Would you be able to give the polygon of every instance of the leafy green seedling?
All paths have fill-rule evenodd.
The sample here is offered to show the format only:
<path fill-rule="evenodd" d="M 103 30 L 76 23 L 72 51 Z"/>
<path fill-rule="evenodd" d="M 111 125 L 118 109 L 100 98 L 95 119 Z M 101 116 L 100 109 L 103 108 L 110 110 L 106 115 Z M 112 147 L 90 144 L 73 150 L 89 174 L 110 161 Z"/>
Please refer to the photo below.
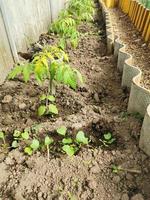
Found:
<path fill-rule="evenodd" d="M 35 139 L 33 139 L 31 144 L 30 146 L 35 152 L 39 147 L 40 145 L 39 140 Z"/>
<path fill-rule="evenodd" d="M 69 145 L 64 145 L 62 148 L 65 153 L 69 156 L 73 156 L 76 152 L 76 148 Z"/>
<path fill-rule="evenodd" d="M 104 134 L 104 138 L 103 142 L 106 144 L 110 145 L 116 141 L 116 140 L 109 131 L 108 133 Z"/>
<path fill-rule="evenodd" d="M 33 139 L 31 145 L 26 147 L 25 146 L 24 152 L 30 156 L 33 154 L 33 151 L 36 151 L 40 146 L 39 140 L 35 139 Z"/>
<path fill-rule="evenodd" d="M 41 105 L 38 109 L 38 116 L 43 116 L 45 114 L 46 110 L 46 106 L 45 105 Z"/>
<path fill-rule="evenodd" d="M 47 148 L 47 157 L 49 161 L 49 147 L 54 141 L 52 137 L 46 136 L 45 139 L 44 143 Z"/>
<path fill-rule="evenodd" d="M 15 140 L 12 142 L 12 148 L 18 148 L 19 146 L 18 142 Z"/>
<path fill-rule="evenodd" d="M 21 134 L 22 139 L 27 140 L 29 139 L 29 133 L 26 131 L 25 131 L 22 133 Z"/>
<path fill-rule="evenodd" d="M 62 141 L 62 142 L 64 145 L 68 144 L 72 144 L 73 142 L 74 141 L 70 138 L 64 138 Z"/>
<path fill-rule="evenodd" d="M 24 152 L 30 156 L 32 155 L 33 151 L 31 147 L 26 147 L 24 150 Z"/>
<path fill-rule="evenodd" d="M 5 138 L 5 136 L 4 132 L 0 131 L 0 138 L 3 142 L 5 146 L 6 143 Z"/>
<path fill-rule="evenodd" d="M 83 131 L 79 131 L 76 136 L 76 139 L 77 143 L 82 144 L 86 144 L 86 146 L 89 142 L 88 138 L 86 137 L 85 136 L 85 135 Z"/>
<path fill-rule="evenodd" d="M 67 132 L 67 128 L 65 126 L 61 126 L 61 127 L 57 129 L 57 133 L 60 135 L 65 136 Z"/>
<path fill-rule="evenodd" d="M 21 136 L 21 132 L 17 130 L 15 130 L 13 134 L 14 138 L 19 138 Z"/>
<path fill-rule="evenodd" d="M 116 141 L 116 138 L 113 137 L 112 133 L 108 132 L 109 133 L 105 133 L 103 136 L 103 139 L 99 139 L 103 144 L 103 145 L 107 147 L 112 144 Z"/>
<path fill-rule="evenodd" d="M 119 166 L 113 165 L 112 168 L 112 172 L 115 173 L 119 173 L 121 169 L 121 167 Z"/>
<path fill-rule="evenodd" d="M 56 114 L 57 115 L 58 114 L 58 110 L 56 106 L 57 105 L 51 104 L 48 106 L 49 110 L 48 108 L 48 113 L 52 114 Z"/>

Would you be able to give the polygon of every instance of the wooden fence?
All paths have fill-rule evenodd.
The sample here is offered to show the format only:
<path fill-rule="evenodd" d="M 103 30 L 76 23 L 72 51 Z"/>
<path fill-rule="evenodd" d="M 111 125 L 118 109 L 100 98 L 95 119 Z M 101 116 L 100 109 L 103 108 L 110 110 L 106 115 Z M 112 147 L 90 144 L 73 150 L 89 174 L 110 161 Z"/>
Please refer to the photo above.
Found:
<path fill-rule="evenodd" d="M 129 16 L 132 22 L 135 26 L 140 33 L 141 31 L 141 34 L 144 40 L 148 43 L 150 40 L 150 10 L 148 9 L 142 4 L 139 1 L 135 0 L 118 0 L 120 1 L 112 0 L 104 0 L 105 3 L 108 8 L 109 6 L 109 8 L 118 6 L 121 10 Z"/>
<path fill-rule="evenodd" d="M 5 79 L 5 78 L 11 69 L 14 63 L 19 61 L 17 52 L 22 51 L 22 52 L 26 51 L 30 43 L 37 41 L 41 33 L 47 32 L 48 27 L 53 20 L 57 18 L 58 14 L 65 4 L 66 0 L 14 0 L 0 0 L 0 85 Z"/>

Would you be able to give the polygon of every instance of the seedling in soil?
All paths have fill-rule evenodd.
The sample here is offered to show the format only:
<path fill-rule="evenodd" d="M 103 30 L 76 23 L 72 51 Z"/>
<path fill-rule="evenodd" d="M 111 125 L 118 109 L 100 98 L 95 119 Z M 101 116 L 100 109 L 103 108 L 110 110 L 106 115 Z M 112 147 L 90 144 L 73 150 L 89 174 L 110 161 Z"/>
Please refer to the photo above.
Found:
<path fill-rule="evenodd" d="M 69 156 L 73 156 L 76 152 L 78 149 L 77 148 L 70 145 L 64 145 L 62 148 L 65 153 Z"/>
<path fill-rule="evenodd" d="M 112 168 L 112 172 L 114 173 L 118 173 L 122 171 L 123 171 L 131 173 L 141 174 L 141 171 L 139 170 L 133 169 L 129 169 L 121 167 L 122 166 L 113 165 Z"/>
<path fill-rule="evenodd" d="M 67 132 L 67 128 L 65 126 L 61 126 L 61 127 L 57 129 L 57 133 L 62 136 L 65 136 Z"/>
<path fill-rule="evenodd" d="M 53 143 L 54 143 L 54 141 L 52 137 L 46 136 L 45 139 L 44 143 L 47 149 L 47 157 L 49 162 L 49 156 L 50 158 L 49 153 L 50 155 L 50 150 L 49 146 Z"/>
<path fill-rule="evenodd" d="M 103 145 L 107 147 L 112 144 L 116 141 L 116 138 L 113 137 L 112 133 L 109 132 L 103 135 L 103 139 L 99 139 L 103 144 Z"/>
<path fill-rule="evenodd" d="M 17 141 L 23 141 L 24 140 L 25 141 L 29 139 L 29 132 L 26 130 L 23 131 L 25 132 L 21 132 L 17 130 L 15 130 L 13 134 L 14 140 L 12 143 L 12 147 L 15 148 L 17 148 L 19 146 L 19 142 Z"/>
<path fill-rule="evenodd" d="M 26 147 L 25 146 L 24 152 L 30 156 L 34 153 L 33 152 L 37 151 L 40 146 L 40 144 L 39 140 L 35 139 L 33 139 L 31 145 Z"/>
<path fill-rule="evenodd" d="M 76 136 L 76 142 L 81 145 L 83 144 L 87 145 L 89 142 L 87 137 L 85 137 L 85 135 L 83 131 L 79 131 Z"/>
<path fill-rule="evenodd" d="M 53 95 L 55 92 L 54 81 L 58 83 L 61 83 L 69 86 L 74 89 L 76 89 L 79 84 L 83 85 L 83 81 L 82 76 L 79 71 L 71 67 L 68 63 L 69 60 L 67 55 L 64 51 L 59 48 L 55 46 L 47 46 L 42 49 L 42 51 L 35 55 L 34 58 L 31 63 L 26 63 L 22 65 L 17 65 L 11 72 L 8 77 L 9 79 L 13 79 L 17 76 L 21 74 L 23 74 L 23 78 L 25 82 L 29 81 L 31 75 L 34 74 L 35 78 L 41 86 L 41 84 L 48 78 L 49 82 L 47 90 L 47 95 Z"/>
<path fill-rule="evenodd" d="M 49 114 L 52 115 L 56 115 L 58 114 L 58 110 L 56 105 L 54 104 L 55 100 L 55 97 L 52 95 L 47 95 L 49 96 L 44 95 L 43 94 L 40 98 L 41 101 L 45 101 L 45 105 L 41 105 L 38 109 L 38 116 L 49 115 Z"/>
<path fill-rule="evenodd" d="M 4 141 L 3 142 L 4 147 L 6 145 L 5 136 L 4 132 L 0 131 L 0 140 Z"/>

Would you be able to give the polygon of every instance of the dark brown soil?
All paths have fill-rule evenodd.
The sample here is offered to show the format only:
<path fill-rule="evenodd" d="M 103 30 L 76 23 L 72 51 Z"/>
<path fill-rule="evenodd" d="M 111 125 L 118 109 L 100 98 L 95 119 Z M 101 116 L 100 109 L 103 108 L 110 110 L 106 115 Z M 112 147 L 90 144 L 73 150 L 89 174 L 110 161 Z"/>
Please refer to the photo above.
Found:
<path fill-rule="evenodd" d="M 123 42 L 123 43 L 127 45 L 126 49 L 133 57 L 133 64 L 141 69 L 143 73 L 143 77 L 141 83 L 145 88 L 150 89 L 150 72 L 149 68 L 150 64 L 150 46 L 144 42 L 144 41 L 141 36 L 141 33 L 138 32 L 132 23 L 130 19 L 130 18 L 117 8 L 113 9 L 111 9 L 109 10 L 111 14 L 114 30 L 115 34 L 120 37 L 120 38 Z"/>
<path fill-rule="evenodd" d="M 60 112 L 59 116 L 55 118 L 37 118 L 36 111 L 39 95 L 42 94 L 46 87 L 41 88 L 33 81 L 27 84 L 18 80 L 14 81 L 6 81 L 4 85 L 0 87 L 0 129 L 7 132 L 11 135 L 13 130 L 17 128 L 20 129 L 36 124 L 40 124 L 41 128 L 40 132 L 44 134 L 52 131 L 64 123 L 70 130 L 84 130 L 86 134 L 91 139 L 91 143 L 86 147 L 81 149 L 79 153 L 71 158 L 65 155 L 50 155 L 50 159 L 48 162 L 46 154 L 38 152 L 30 157 L 26 156 L 17 149 L 11 151 L 6 155 L 0 153 L 0 196 L 2 200 L 69 200 L 129 200 L 127 199 L 136 200 L 150 200 L 150 159 L 139 149 L 138 144 L 141 125 L 141 120 L 137 119 L 137 115 L 133 116 L 129 116 L 126 112 L 128 98 L 128 94 L 121 89 L 121 77 L 116 70 L 116 63 L 114 63 L 112 56 L 107 56 L 106 51 L 105 34 L 102 17 L 98 16 L 92 24 L 83 24 L 80 28 L 85 34 L 83 35 L 78 48 L 74 50 L 68 50 L 70 57 L 71 64 L 77 67 L 81 72 L 85 79 L 85 86 L 76 92 L 65 86 L 58 86 L 57 91 L 57 102 Z M 116 139 L 116 143 L 108 147 L 102 147 L 100 140 L 106 131 L 110 131 Z M 121 166 L 126 169 L 139 170 L 140 174 L 129 172 L 125 170 L 117 174 L 113 173 L 111 168 L 113 164 Z M 10 99 L 9 103 L 3 103 L 5 95 L 11 95 L 6 99 Z"/>

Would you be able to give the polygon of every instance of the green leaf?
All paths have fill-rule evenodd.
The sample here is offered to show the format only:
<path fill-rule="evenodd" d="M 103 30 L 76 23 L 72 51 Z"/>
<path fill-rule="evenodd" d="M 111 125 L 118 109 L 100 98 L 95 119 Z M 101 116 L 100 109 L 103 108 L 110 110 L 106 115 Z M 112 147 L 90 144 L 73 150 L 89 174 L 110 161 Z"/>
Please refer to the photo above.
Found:
<path fill-rule="evenodd" d="M 61 38 L 59 44 L 58 44 L 60 48 L 64 50 L 66 48 L 66 44 L 65 39 Z"/>
<path fill-rule="evenodd" d="M 45 144 L 46 146 L 52 144 L 54 141 L 52 137 L 46 136 L 45 139 Z"/>
<path fill-rule="evenodd" d="M 67 144 L 72 144 L 73 142 L 74 141 L 70 138 L 64 138 L 62 141 L 62 142 L 64 145 Z"/>
<path fill-rule="evenodd" d="M 3 133 L 1 130 L 0 135 L 0 139 L 4 139 L 5 137 L 4 131 Z"/>
<path fill-rule="evenodd" d="M 24 150 L 24 152 L 30 156 L 32 155 L 33 151 L 31 148 L 32 147 L 26 147 Z"/>
<path fill-rule="evenodd" d="M 12 147 L 15 148 L 17 148 L 19 145 L 17 141 L 13 141 L 12 143 Z"/>
<path fill-rule="evenodd" d="M 13 136 L 17 138 L 20 137 L 21 133 L 20 131 L 16 130 L 15 130 L 13 134 Z"/>
<path fill-rule="evenodd" d="M 46 106 L 45 105 L 41 105 L 38 109 L 38 116 L 41 116 L 45 114 L 46 110 Z"/>
<path fill-rule="evenodd" d="M 29 63 L 25 65 L 24 65 L 23 69 L 23 73 L 24 81 L 27 82 L 29 80 L 30 76 L 31 72 L 32 74 L 33 68 L 33 64 Z"/>
<path fill-rule="evenodd" d="M 40 145 L 39 140 L 35 139 L 33 139 L 31 145 L 30 146 L 33 150 L 37 150 L 38 149 Z"/>
<path fill-rule="evenodd" d="M 108 133 L 104 134 L 104 139 L 108 141 L 109 140 L 112 138 L 112 135 L 109 131 Z"/>
<path fill-rule="evenodd" d="M 29 133 L 26 131 L 22 133 L 21 136 L 24 140 L 28 140 L 29 138 Z"/>
<path fill-rule="evenodd" d="M 61 126 L 61 127 L 57 129 L 57 133 L 60 135 L 65 136 L 67 131 L 67 128 L 65 126 Z"/>
<path fill-rule="evenodd" d="M 78 143 L 87 144 L 89 143 L 88 138 L 86 138 L 84 132 L 83 131 L 79 131 L 76 136 L 76 140 Z"/>
<path fill-rule="evenodd" d="M 73 156 L 74 155 L 76 151 L 75 148 L 68 145 L 64 145 L 62 148 L 65 153 L 70 156 Z"/>
<path fill-rule="evenodd" d="M 47 98 L 49 101 L 54 102 L 55 102 L 55 97 L 51 95 L 48 95 Z"/>
<path fill-rule="evenodd" d="M 20 74 L 21 74 L 24 66 L 20 65 L 15 66 L 14 68 L 10 73 L 8 77 L 8 79 L 13 79 Z"/>
<path fill-rule="evenodd" d="M 40 98 L 41 101 L 45 100 L 47 97 L 44 93 Z"/>
<path fill-rule="evenodd" d="M 49 106 L 49 113 L 56 114 L 58 114 L 58 110 L 56 106 L 57 105 L 51 104 Z"/>

